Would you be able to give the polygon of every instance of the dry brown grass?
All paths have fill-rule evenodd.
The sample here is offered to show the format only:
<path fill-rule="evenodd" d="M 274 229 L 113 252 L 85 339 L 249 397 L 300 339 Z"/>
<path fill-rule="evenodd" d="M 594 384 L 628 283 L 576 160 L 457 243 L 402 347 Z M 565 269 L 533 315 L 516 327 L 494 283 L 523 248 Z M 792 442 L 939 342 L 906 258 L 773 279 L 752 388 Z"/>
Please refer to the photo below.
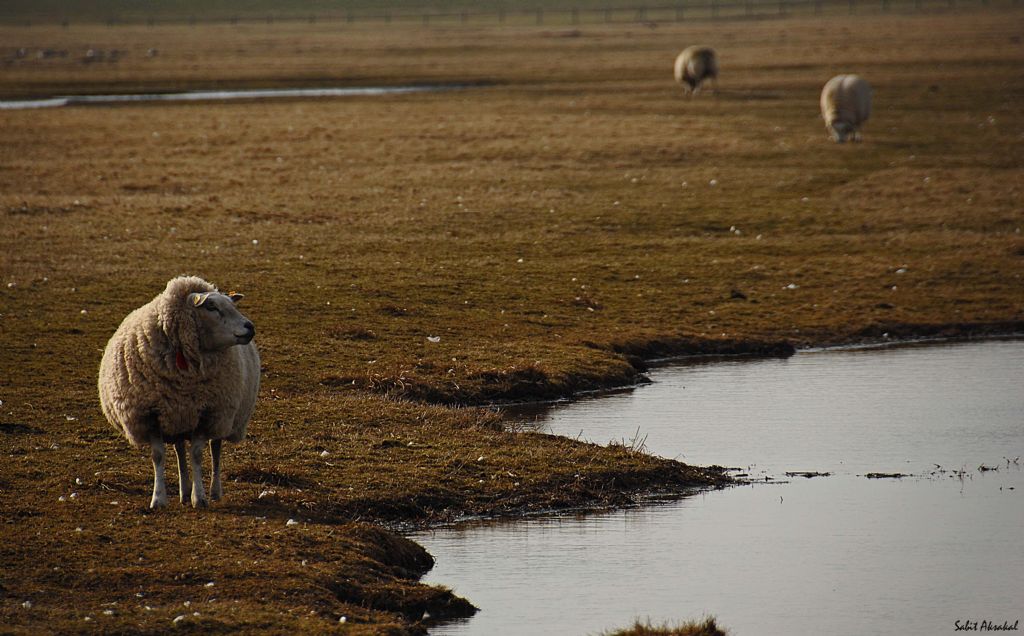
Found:
<path fill-rule="evenodd" d="M 488 81 L 490 86 L 458 92 L 378 98 L 0 112 L 0 439 L 8 466 L 0 473 L 0 510 L 8 524 L 0 559 L 0 620 L 13 631 L 166 629 L 186 599 L 198 604 L 204 630 L 326 631 L 344 614 L 371 631 L 412 629 L 418 605 L 392 599 L 437 594 L 414 584 L 423 562 L 388 563 L 385 534 L 354 522 L 428 520 L 585 504 L 622 504 L 633 492 L 716 482 L 720 477 L 617 448 L 497 431 L 493 413 L 401 401 L 406 398 L 465 404 L 568 392 L 636 380 L 642 357 L 767 342 L 826 343 L 904 335 L 1019 329 L 1024 318 L 1023 145 L 1022 12 L 960 14 L 584 29 L 577 38 L 547 29 L 343 29 L 320 25 L 171 28 L 0 28 L 0 59 L 19 46 L 69 48 L 69 59 L 26 59 L 0 67 L 0 94 L 11 97 L 64 93 L 274 85 L 373 84 L 455 80 Z M 124 315 L 184 271 L 244 292 L 266 368 L 250 441 L 226 452 L 226 502 L 209 513 L 146 513 L 149 466 L 103 423 L 93 387 L 102 347 Z M 816 94 L 829 75 L 853 69 L 876 86 L 875 114 L 860 145 L 833 146 L 817 117 Z M 671 81 L 671 57 L 685 43 L 715 44 L 723 66 L 719 94 L 686 101 Z M 75 58 L 88 47 L 128 51 L 116 62 L 85 64 Z"/>
<path fill-rule="evenodd" d="M 643 623 L 637 621 L 632 627 L 608 632 L 605 636 L 725 636 L 729 633 L 719 627 L 714 617 L 708 617 L 701 621 L 689 621 L 675 625 L 669 624 L 657 626 L 649 622 Z"/>

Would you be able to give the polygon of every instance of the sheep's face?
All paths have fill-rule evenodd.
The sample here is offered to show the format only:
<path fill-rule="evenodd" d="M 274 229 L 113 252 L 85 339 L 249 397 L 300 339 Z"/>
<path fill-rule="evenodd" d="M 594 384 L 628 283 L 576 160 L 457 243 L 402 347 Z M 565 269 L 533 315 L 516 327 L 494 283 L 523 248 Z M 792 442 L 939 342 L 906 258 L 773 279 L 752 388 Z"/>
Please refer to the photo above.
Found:
<path fill-rule="evenodd" d="M 853 131 L 853 127 L 848 122 L 842 121 L 834 121 L 830 127 L 832 139 L 838 143 L 844 143 Z"/>
<path fill-rule="evenodd" d="M 239 312 L 235 305 L 243 296 L 239 294 L 224 294 L 217 292 L 195 293 L 189 295 L 191 310 L 195 312 L 199 330 L 200 347 L 205 351 L 220 350 L 236 345 L 248 344 L 254 338 L 255 330 L 253 324 Z"/>

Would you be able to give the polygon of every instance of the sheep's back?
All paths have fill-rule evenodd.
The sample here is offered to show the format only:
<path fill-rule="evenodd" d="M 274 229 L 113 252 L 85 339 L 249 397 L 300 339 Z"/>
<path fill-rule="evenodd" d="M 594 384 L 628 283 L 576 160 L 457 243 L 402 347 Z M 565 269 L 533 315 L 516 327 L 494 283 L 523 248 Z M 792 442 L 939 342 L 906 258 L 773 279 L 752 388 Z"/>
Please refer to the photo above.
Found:
<path fill-rule="evenodd" d="M 855 123 L 859 125 L 869 119 L 871 111 L 871 89 L 867 82 L 858 76 L 851 75 L 846 77 L 842 87 L 844 105 L 849 108 L 853 116 L 856 118 Z"/>
<path fill-rule="evenodd" d="M 106 345 L 100 365 L 98 387 L 101 409 L 109 423 L 124 434 L 131 443 L 137 446 L 148 442 L 152 420 L 151 415 L 157 406 L 159 392 L 157 387 L 164 381 L 156 364 L 152 330 L 157 329 L 154 308 L 151 303 L 134 311 L 125 318 Z"/>
<path fill-rule="evenodd" d="M 717 65 L 714 52 L 709 48 L 698 46 L 691 46 L 683 50 L 677 57 L 674 70 L 675 80 L 680 83 L 687 79 L 699 82 L 708 77 L 717 77 Z"/>
<path fill-rule="evenodd" d="M 859 126 L 870 117 L 871 105 L 871 89 L 865 80 L 855 75 L 840 75 L 832 78 L 824 86 L 821 97 L 821 108 L 823 117 L 828 124 L 837 121 L 845 121 L 855 126 Z"/>

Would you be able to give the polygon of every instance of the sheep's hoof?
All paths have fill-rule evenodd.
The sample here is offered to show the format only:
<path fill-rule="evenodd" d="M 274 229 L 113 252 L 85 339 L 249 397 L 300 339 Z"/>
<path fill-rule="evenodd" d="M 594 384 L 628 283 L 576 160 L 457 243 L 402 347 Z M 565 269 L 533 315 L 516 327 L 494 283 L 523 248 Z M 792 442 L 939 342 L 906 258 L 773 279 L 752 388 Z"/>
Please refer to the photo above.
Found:
<path fill-rule="evenodd" d="M 193 508 L 201 508 L 203 509 L 208 508 L 208 502 L 206 498 L 202 498 L 202 499 L 193 496 L 192 500 L 192 504 Z"/>
<path fill-rule="evenodd" d="M 150 504 L 150 509 L 154 510 L 166 507 L 167 503 L 166 498 L 153 497 Z"/>

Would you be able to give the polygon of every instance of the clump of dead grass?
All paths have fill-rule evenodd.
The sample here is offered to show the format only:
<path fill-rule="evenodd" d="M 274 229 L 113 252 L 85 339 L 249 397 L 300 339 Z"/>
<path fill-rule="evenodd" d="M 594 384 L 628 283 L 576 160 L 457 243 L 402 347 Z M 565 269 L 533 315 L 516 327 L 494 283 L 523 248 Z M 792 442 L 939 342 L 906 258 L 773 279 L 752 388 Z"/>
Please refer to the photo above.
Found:
<path fill-rule="evenodd" d="M 718 626 L 715 617 L 708 617 L 700 621 L 689 621 L 676 624 L 668 623 L 661 625 L 652 625 L 649 621 L 643 623 L 638 620 L 632 627 L 612 631 L 604 632 L 602 636 L 725 636 L 729 633 Z"/>

